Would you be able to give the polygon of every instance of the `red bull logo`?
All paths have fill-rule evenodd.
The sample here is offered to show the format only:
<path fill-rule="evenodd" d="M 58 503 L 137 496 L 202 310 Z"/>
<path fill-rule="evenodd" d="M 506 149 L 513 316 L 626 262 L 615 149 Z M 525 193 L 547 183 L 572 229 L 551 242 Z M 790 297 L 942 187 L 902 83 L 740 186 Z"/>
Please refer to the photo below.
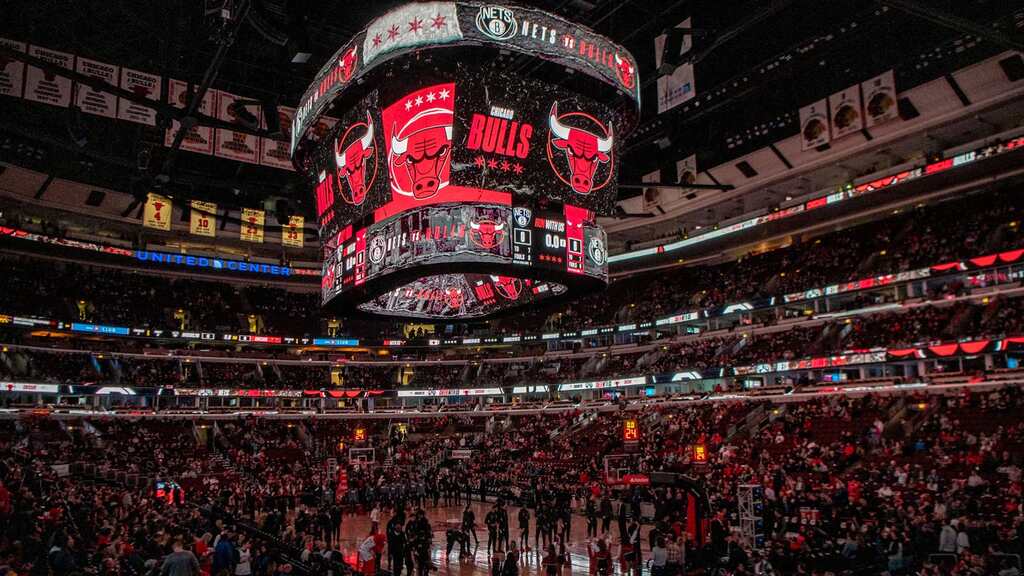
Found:
<path fill-rule="evenodd" d="M 480 222 L 470 222 L 470 238 L 473 243 L 479 247 L 489 250 L 500 244 L 505 237 L 505 223 L 491 220 L 481 220 Z"/>
<path fill-rule="evenodd" d="M 584 195 L 606 186 L 612 175 L 608 169 L 606 178 L 597 186 L 594 182 L 599 166 L 611 163 L 614 138 L 610 123 L 606 130 L 605 126 L 588 114 L 577 112 L 559 115 L 556 101 L 552 106 L 549 116 L 549 141 L 548 154 L 551 165 L 561 180 L 570 186 L 576 192 Z M 592 131 L 568 125 L 563 121 L 571 117 L 585 118 L 597 126 L 604 135 L 600 135 Z M 552 148 L 564 151 L 568 173 L 568 179 L 563 174 L 564 169 L 556 165 Z"/>
<path fill-rule="evenodd" d="M 628 60 L 622 58 L 617 52 L 614 56 L 615 70 L 616 75 L 619 80 L 626 89 L 632 89 L 636 82 L 635 66 Z"/>
<path fill-rule="evenodd" d="M 414 116 L 400 129 L 396 127 L 392 131 L 390 158 L 389 164 L 392 178 L 392 188 L 395 192 L 421 200 L 432 198 L 449 183 L 451 152 L 453 115 L 451 110 L 440 108 L 432 108 L 423 111 Z"/>
<path fill-rule="evenodd" d="M 506 276 L 495 276 L 490 276 L 497 292 L 504 298 L 508 300 L 517 300 L 522 292 L 522 281 L 518 278 Z"/>
<path fill-rule="evenodd" d="M 346 82 L 350 80 L 358 62 L 357 57 L 357 50 L 358 46 L 353 46 L 351 49 L 343 53 L 338 60 L 337 67 L 340 72 L 340 80 Z"/>
<path fill-rule="evenodd" d="M 349 127 L 335 143 L 335 157 L 339 180 L 347 184 L 340 187 L 342 199 L 346 202 L 358 206 L 364 203 L 367 191 L 374 185 L 377 170 L 376 149 L 374 142 L 374 124 L 369 112 L 366 111 L 366 122 L 358 122 Z M 372 171 L 367 179 L 367 166 L 372 163 Z M 358 136 L 345 145 L 352 135 Z"/>

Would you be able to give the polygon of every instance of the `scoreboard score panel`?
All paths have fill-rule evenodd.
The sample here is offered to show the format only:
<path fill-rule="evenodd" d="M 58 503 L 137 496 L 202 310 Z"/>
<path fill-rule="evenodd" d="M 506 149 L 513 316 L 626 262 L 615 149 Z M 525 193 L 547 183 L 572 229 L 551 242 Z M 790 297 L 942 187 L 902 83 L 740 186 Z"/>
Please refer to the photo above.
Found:
<path fill-rule="evenodd" d="M 601 284 L 607 283 L 607 268 L 604 256 L 605 232 L 593 222 L 593 212 L 568 205 L 560 212 L 534 213 L 530 208 L 474 204 L 448 204 L 428 206 L 405 212 L 354 233 L 350 227 L 338 233 L 339 244 L 328 250 L 324 269 L 323 304 L 352 296 L 364 312 L 426 318 L 479 317 L 510 307 L 566 294 L 568 286 L 559 279 L 570 274 Z M 418 278 L 409 277 L 409 271 L 422 271 Z M 601 250 L 584 250 L 588 244 Z"/>

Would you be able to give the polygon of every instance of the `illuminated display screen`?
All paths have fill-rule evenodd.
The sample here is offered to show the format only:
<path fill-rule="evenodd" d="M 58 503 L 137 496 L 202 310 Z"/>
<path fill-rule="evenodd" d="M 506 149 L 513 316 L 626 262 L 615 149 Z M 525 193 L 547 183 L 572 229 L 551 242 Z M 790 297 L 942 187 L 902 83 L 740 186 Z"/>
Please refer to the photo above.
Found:
<path fill-rule="evenodd" d="M 617 143 L 615 125 L 621 122 L 620 115 L 608 107 L 530 79 L 511 79 L 497 72 L 473 81 L 428 83 L 418 88 L 403 88 L 387 97 L 385 88 L 375 89 L 348 110 L 326 139 L 316 160 L 317 215 L 324 237 L 330 237 L 350 221 L 379 222 L 410 209 L 444 203 L 531 204 L 542 199 L 586 208 L 601 214 L 611 211 L 616 197 Z M 445 73 L 457 77 L 471 76 L 471 71 L 461 69 Z"/>
<path fill-rule="evenodd" d="M 370 57 L 375 71 L 349 93 L 333 127 L 321 135 L 301 163 L 314 182 L 323 256 L 322 303 L 340 310 L 430 319 L 475 318 L 556 297 L 599 289 L 607 284 L 607 242 L 596 216 L 612 212 L 617 193 L 618 148 L 636 120 L 631 58 L 626 52 L 598 48 L 590 42 L 582 54 L 609 68 L 592 79 L 574 83 L 545 81 L 527 74 L 511 75 L 499 63 L 499 52 L 473 48 L 472 58 L 400 57 L 410 43 L 377 30 L 377 20 L 366 31 L 368 39 L 382 33 L 381 41 L 340 52 L 336 76 L 323 76 L 332 89 L 320 85 L 306 93 L 316 100 L 339 86 L 352 87 L 351 79 Z M 389 13 L 386 19 L 400 13 L 414 21 L 433 9 L 440 24 L 422 43 L 459 43 L 465 23 L 459 11 L 457 30 L 439 11 L 464 8 L 438 2 L 406 5 Z M 473 25 L 487 38 L 512 34 L 510 26 L 533 30 L 510 9 L 492 10 L 475 6 Z M 381 47 L 393 40 L 391 52 Z"/>
<path fill-rule="evenodd" d="M 626 419 L 623 424 L 623 440 L 626 442 L 635 442 L 639 441 L 639 429 L 637 420 L 633 419 Z"/>

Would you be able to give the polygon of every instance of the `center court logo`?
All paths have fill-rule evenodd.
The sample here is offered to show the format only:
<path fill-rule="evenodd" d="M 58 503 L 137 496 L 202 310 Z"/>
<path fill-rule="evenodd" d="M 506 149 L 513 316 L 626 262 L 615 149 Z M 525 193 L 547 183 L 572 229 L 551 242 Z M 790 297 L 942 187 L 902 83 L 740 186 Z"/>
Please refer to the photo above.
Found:
<path fill-rule="evenodd" d="M 518 23 L 512 10 L 502 6 L 494 5 L 486 5 L 481 6 L 475 20 L 476 26 L 481 33 L 495 40 L 504 41 L 512 38 L 518 33 Z"/>

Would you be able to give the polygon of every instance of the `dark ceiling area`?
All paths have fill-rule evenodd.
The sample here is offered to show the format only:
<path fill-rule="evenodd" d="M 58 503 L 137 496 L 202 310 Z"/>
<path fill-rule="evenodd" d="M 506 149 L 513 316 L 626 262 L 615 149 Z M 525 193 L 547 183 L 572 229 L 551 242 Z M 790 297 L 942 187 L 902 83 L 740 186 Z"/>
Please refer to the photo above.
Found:
<path fill-rule="evenodd" d="M 705 0 L 536 0 L 528 3 L 588 26 L 630 49 L 639 63 L 644 111 L 641 126 L 624 144 L 623 181 L 638 182 L 641 175 L 695 152 L 700 165 L 711 166 L 796 133 L 798 107 L 893 67 L 901 89 L 944 75 L 957 67 L 1023 43 L 1020 27 L 1024 13 L 1020 3 L 1001 0 L 952 1 L 792 0 L 715 1 Z M 0 36 L 199 84 L 224 37 L 204 11 L 204 3 L 193 0 L 59 2 L 55 0 L 13 0 L 5 4 Z M 253 0 L 212 86 L 252 98 L 293 106 L 317 71 L 336 49 L 373 19 L 402 1 Z M 0 101 L 0 159 L 92 184 L 120 189 L 150 185 L 166 159 L 162 129 L 115 122 L 4 97 Z M 280 196 L 290 200 L 295 210 L 311 214 L 310 187 L 299 176 L 280 170 L 191 154 L 178 156 L 166 186 L 177 195 L 238 205 Z M 693 48 L 687 57 L 694 63 L 697 99 L 659 116 L 655 107 L 654 36 L 692 16 Z M 289 55 L 300 44 L 313 54 L 305 64 L 292 64 Z"/>

